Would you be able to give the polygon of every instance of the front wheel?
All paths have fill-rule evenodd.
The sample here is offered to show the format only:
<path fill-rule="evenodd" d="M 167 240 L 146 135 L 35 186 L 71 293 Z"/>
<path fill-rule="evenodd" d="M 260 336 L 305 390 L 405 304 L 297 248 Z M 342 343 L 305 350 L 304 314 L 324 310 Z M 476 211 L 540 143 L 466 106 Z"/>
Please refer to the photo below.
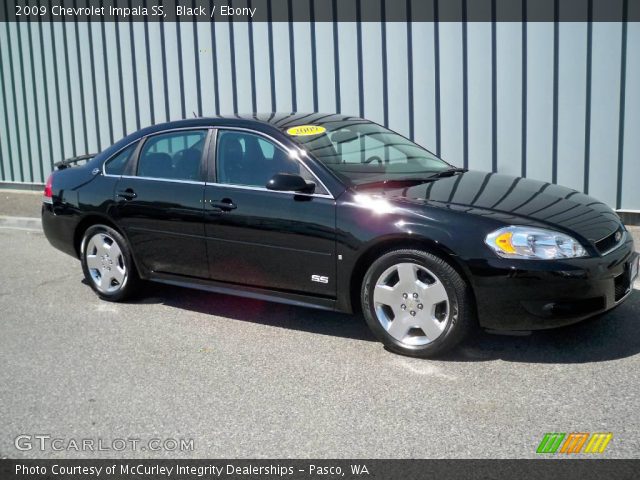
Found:
<path fill-rule="evenodd" d="M 372 264 L 365 275 L 361 293 L 361 300 L 366 321 L 376 336 L 391 350 L 397 353 L 418 357 L 431 357 L 449 350 L 459 343 L 475 324 L 473 299 L 469 286 L 457 271 L 446 261 L 438 256 L 420 250 L 394 250 L 383 255 Z"/>
<path fill-rule="evenodd" d="M 139 281 L 127 242 L 121 234 L 109 226 L 103 225 L 95 225 L 88 228 L 84 234 L 81 246 L 81 259 L 84 275 L 91 287 L 101 298 L 111 301 L 120 301 L 132 295 L 138 286 Z"/>

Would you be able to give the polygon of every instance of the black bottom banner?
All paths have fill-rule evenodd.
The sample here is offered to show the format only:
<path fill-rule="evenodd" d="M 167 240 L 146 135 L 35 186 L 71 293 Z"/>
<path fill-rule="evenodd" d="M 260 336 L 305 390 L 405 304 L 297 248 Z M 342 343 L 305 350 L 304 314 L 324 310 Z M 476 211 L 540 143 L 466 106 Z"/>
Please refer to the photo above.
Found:
<path fill-rule="evenodd" d="M 103 479 L 107 480 L 122 479 L 150 480 L 155 479 L 221 479 L 230 480 L 253 479 L 339 479 L 404 479 L 518 479 L 552 479 L 556 480 L 573 479 L 638 479 L 640 474 L 640 460 L 553 459 L 525 460 L 371 460 L 364 459 L 350 460 L 226 460 L 222 459 L 210 460 L 195 459 L 191 460 L 166 459 L 158 460 L 105 460 L 27 460 L 1 459 L 0 464 L 0 479 L 36 479 Z"/>

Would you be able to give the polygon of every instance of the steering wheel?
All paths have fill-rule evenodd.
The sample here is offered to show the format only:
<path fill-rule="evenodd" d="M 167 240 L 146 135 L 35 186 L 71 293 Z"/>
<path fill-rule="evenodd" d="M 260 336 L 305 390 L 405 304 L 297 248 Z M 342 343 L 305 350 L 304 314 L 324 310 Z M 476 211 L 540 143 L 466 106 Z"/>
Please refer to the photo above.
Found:
<path fill-rule="evenodd" d="M 382 164 L 383 162 L 380 156 L 375 155 L 366 159 L 363 163 L 368 164 L 374 161 L 375 160 L 379 163 L 377 164 Z"/>

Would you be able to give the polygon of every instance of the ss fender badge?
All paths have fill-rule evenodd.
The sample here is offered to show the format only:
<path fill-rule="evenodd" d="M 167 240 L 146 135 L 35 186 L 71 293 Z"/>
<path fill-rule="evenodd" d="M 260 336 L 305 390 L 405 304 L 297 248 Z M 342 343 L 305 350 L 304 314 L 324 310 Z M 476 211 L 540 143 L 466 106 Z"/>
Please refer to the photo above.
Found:
<path fill-rule="evenodd" d="M 311 280 L 312 282 L 316 282 L 326 284 L 329 282 L 329 277 L 325 276 L 317 275 L 311 275 Z"/>

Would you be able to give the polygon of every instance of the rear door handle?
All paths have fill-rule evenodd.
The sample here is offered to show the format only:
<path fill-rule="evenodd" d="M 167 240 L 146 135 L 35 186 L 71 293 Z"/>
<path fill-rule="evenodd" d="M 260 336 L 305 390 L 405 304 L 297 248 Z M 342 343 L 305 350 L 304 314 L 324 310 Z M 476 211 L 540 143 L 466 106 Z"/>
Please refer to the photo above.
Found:
<path fill-rule="evenodd" d="M 133 189 L 129 188 L 128 188 L 124 190 L 117 191 L 117 196 L 126 200 L 131 200 L 137 197 L 137 195 Z"/>
<path fill-rule="evenodd" d="M 225 211 L 229 211 L 233 210 L 237 208 L 237 204 L 234 204 L 232 200 L 228 198 L 225 198 L 219 201 L 215 200 L 209 200 L 209 204 L 214 210 Z"/>

